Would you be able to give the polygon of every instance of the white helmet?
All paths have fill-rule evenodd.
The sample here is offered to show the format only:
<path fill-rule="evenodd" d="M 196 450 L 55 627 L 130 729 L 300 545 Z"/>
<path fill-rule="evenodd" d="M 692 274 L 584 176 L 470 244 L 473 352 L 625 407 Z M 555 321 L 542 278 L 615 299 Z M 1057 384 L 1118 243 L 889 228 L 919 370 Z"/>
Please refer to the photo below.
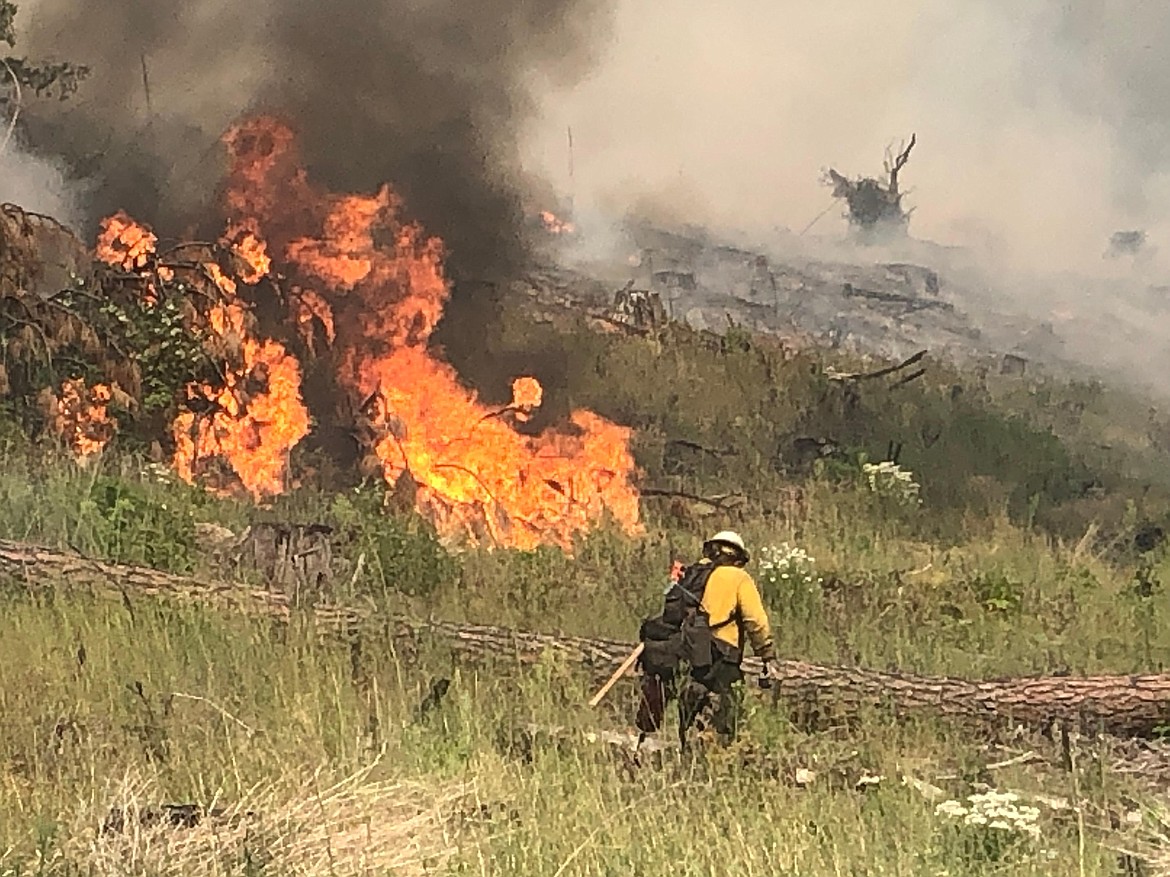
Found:
<path fill-rule="evenodd" d="M 729 546 L 733 548 L 741 554 L 745 561 L 749 560 L 749 555 L 744 541 L 738 533 L 728 530 L 718 532 L 708 539 L 706 544 L 721 544 Z"/>

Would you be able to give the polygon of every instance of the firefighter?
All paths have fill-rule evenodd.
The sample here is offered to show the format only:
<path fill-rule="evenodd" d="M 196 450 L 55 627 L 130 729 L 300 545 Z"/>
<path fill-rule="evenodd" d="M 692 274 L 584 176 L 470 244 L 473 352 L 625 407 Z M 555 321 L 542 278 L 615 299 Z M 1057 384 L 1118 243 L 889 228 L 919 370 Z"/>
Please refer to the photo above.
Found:
<path fill-rule="evenodd" d="M 638 728 L 644 733 L 658 729 L 666 700 L 675 695 L 678 699 L 680 744 L 686 749 L 686 735 L 693 725 L 700 733 L 712 729 L 724 743 L 735 738 L 742 702 L 742 661 L 747 643 L 765 665 L 765 679 L 777 675 L 771 626 L 756 584 L 745 568 L 751 557 L 740 534 L 731 531 L 721 531 L 704 542 L 701 559 L 684 570 L 679 580 L 668 589 L 664 614 L 643 624 L 642 636 L 650 662 L 644 664 L 643 704 L 638 716 Z M 689 624 L 679 662 L 671 659 L 680 651 L 669 644 L 679 642 L 679 628 Z M 692 614 L 677 608 L 689 602 L 698 606 Z M 661 637 L 662 648 L 654 649 L 655 637 Z M 668 657 L 655 663 L 654 656 L 660 653 Z M 705 640 L 710 644 L 695 648 L 694 643 Z M 692 615 L 697 615 L 701 623 L 696 627 Z"/>

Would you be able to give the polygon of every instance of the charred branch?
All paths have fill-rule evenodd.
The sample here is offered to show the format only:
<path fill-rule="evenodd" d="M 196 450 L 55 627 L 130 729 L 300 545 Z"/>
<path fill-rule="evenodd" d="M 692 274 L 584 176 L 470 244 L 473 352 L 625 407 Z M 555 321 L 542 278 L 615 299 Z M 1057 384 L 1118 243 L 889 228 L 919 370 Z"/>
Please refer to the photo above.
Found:
<path fill-rule="evenodd" d="M 927 354 L 928 350 L 921 350 L 900 363 L 871 372 L 859 373 L 846 373 L 838 372 L 832 369 L 826 369 L 826 375 L 830 380 L 839 382 L 872 380 L 900 372 L 920 362 Z M 926 370 L 922 370 L 905 379 L 898 383 L 905 383 L 921 375 Z"/>
<path fill-rule="evenodd" d="M 916 142 L 916 134 L 912 134 L 909 143 L 903 147 L 891 163 L 888 158 L 885 164 L 888 176 L 888 182 L 887 189 L 892 196 L 898 197 L 899 193 L 898 176 L 909 160 L 910 153 Z"/>
<path fill-rule="evenodd" d="M 926 369 L 923 368 L 906 375 L 891 385 L 891 389 L 896 389 L 902 387 L 923 376 L 926 374 Z"/>
<path fill-rule="evenodd" d="M 684 491 L 660 488 L 647 487 L 640 489 L 639 494 L 644 497 L 656 497 L 672 499 L 679 499 L 700 504 L 719 511 L 726 511 L 745 499 L 741 494 L 735 493 L 706 497 Z"/>
<path fill-rule="evenodd" d="M 738 455 L 738 451 L 733 448 L 719 449 L 709 447 L 695 441 L 682 438 L 670 439 L 665 443 L 669 446 L 674 446 L 684 448 L 714 457 L 719 458 Z"/>

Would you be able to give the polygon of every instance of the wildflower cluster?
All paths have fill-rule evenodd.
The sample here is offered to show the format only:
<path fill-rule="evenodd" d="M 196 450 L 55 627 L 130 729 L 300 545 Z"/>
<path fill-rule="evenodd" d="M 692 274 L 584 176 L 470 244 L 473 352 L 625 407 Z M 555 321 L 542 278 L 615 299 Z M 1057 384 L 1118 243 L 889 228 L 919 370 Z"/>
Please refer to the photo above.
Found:
<path fill-rule="evenodd" d="M 990 829 L 1015 832 L 1038 839 L 1040 835 L 1039 808 L 1018 805 L 1019 796 L 1010 792 L 1002 793 L 991 791 L 986 793 L 969 795 L 967 799 L 968 805 L 952 800 L 944 801 L 936 807 L 936 815 L 959 821 L 968 826 L 985 826 Z"/>
<path fill-rule="evenodd" d="M 863 463 L 862 470 L 870 490 L 880 496 L 890 497 L 902 504 L 915 506 L 921 504 L 920 485 L 915 481 L 911 472 L 890 461 L 878 463 Z"/>
<path fill-rule="evenodd" d="M 778 545 L 764 546 L 759 553 L 759 567 L 762 580 L 769 585 L 793 587 L 804 590 L 812 590 L 820 586 L 822 581 L 815 568 L 815 559 L 802 548 L 790 546 L 786 541 Z"/>
<path fill-rule="evenodd" d="M 176 478 L 173 471 L 169 466 L 159 463 L 151 462 L 142 467 L 140 475 L 144 481 L 151 481 L 162 484 L 172 484 L 176 483 Z"/>
<path fill-rule="evenodd" d="M 764 546 L 759 553 L 759 580 L 768 599 L 774 605 L 783 607 L 786 614 L 791 618 L 810 620 L 817 614 L 820 605 L 822 578 L 817 572 L 815 559 L 804 550 L 784 542 L 777 545 Z"/>
<path fill-rule="evenodd" d="M 958 851 L 970 862 L 999 861 L 1039 840 L 1041 833 L 1038 808 L 1021 804 L 1018 794 L 990 791 L 968 796 L 965 804 L 955 800 L 944 801 L 936 807 L 935 814 L 950 823 L 958 832 Z M 1047 851 L 1038 851 L 1043 856 L 1051 858 Z"/>

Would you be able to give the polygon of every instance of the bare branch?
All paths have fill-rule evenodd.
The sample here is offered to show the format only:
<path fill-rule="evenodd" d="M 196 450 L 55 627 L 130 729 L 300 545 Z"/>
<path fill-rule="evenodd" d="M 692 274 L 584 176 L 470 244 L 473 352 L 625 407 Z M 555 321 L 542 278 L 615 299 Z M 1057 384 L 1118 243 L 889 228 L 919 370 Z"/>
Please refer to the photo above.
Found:
<path fill-rule="evenodd" d="M 914 354 L 900 363 L 882 368 L 876 371 L 864 373 L 841 373 L 830 367 L 825 370 L 826 377 L 833 381 L 855 381 L 879 378 L 896 373 L 920 362 L 928 354 L 925 349 Z"/>
<path fill-rule="evenodd" d="M 911 136 L 910 142 L 901 151 L 896 158 L 893 166 L 889 171 L 889 184 L 888 188 L 891 195 L 897 196 L 898 192 L 898 175 L 902 168 L 907 164 L 910 154 L 916 142 L 916 133 Z"/>
<path fill-rule="evenodd" d="M 22 93 L 20 79 L 12 68 L 7 59 L 0 58 L 0 62 L 4 67 L 12 81 L 15 99 L 15 104 L 4 139 L 0 146 L 0 155 L 6 150 L 13 134 L 22 108 Z"/>

